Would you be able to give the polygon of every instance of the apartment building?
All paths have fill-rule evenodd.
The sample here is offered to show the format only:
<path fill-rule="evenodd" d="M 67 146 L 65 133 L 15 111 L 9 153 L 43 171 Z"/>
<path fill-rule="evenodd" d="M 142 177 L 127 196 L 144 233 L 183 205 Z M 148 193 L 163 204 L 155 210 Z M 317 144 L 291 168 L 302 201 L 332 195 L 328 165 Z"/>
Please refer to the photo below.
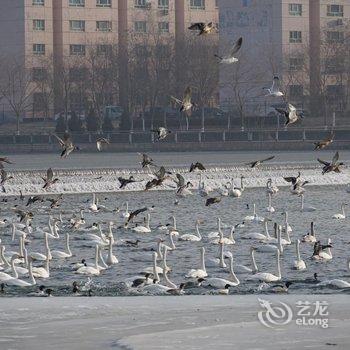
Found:
<path fill-rule="evenodd" d="M 240 77 L 239 88 L 240 95 L 247 99 L 247 114 L 266 114 L 266 103 L 271 104 L 279 101 L 267 99 L 262 88 L 271 86 L 273 75 L 279 75 L 282 86 L 289 100 L 303 107 L 307 105 L 309 109 L 313 103 L 317 103 L 321 89 L 336 92 L 342 89 L 332 78 L 332 74 L 324 76 L 327 58 L 325 57 L 325 45 L 336 45 L 344 41 L 345 33 L 350 16 L 350 1 L 345 0 L 220 0 L 220 18 L 221 48 L 224 52 L 230 44 L 240 36 L 244 37 L 244 42 L 241 53 L 242 59 L 240 70 L 244 76 Z M 222 105 L 232 106 L 238 103 L 234 96 L 232 82 L 230 83 L 234 68 L 223 67 L 221 71 L 221 90 L 220 99 Z M 334 62 L 333 57 L 328 57 L 328 63 Z M 326 86 L 320 88 L 321 80 Z M 332 52 L 332 47 L 328 46 L 328 52 Z M 246 85 L 242 80 L 248 80 Z"/>
<path fill-rule="evenodd" d="M 120 90 L 119 103 L 126 104 L 128 91 L 125 83 L 128 70 L 128 48 L 137 41 L 144 43 L 155 37 L 161 40 L 171 40 L 175 43 L 175 39 L 182 40 L 189 25 L 194 22 L 198 21 L 218 23 L 218 9 L 216 0 L 2 0 L 0 15 L 0 38 L 1 56 L 15 57 L 23 62 L 23 66 L 32 74 L 34 81 L 43 73 L 43 62 L 50 63 L 56 68 L 74 60 L 78 61 L 88 54 L 90 48 L 106 49 L 108 45 L 118 45 L 121 61 L 121 66 L 119 78 L 123 83 Z M 31 101 L 32 105 L 26 107 L 25 117 L 42 117 L 40 93 L 33 90 Z M 11 110 L 9 106 L 2 107 L 6 110 Z M 0 103 L 6 104 L 4 100 Z"/>

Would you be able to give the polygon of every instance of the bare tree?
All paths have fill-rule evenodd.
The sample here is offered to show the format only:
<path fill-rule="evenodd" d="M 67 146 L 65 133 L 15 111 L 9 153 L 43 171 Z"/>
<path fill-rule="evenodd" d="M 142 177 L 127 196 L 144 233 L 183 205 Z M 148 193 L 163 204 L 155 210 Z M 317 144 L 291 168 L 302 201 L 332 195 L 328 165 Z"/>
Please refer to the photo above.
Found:
<path fill-rule="evenodd" d="M 4 57 L 1 65 L 0 90 L 0 94 L 2 97 L 9 105 L 16 117 L 16 131 L 19 136 L 20 132 L 20 123 L 21 117 L 23 117 L 27 108 L 31 105 L 33 92 L 35 91 L 35 86 L 32 82 L 31 75 L 31 71 L 26 66 L 24 61 L 15 57 Z"/>

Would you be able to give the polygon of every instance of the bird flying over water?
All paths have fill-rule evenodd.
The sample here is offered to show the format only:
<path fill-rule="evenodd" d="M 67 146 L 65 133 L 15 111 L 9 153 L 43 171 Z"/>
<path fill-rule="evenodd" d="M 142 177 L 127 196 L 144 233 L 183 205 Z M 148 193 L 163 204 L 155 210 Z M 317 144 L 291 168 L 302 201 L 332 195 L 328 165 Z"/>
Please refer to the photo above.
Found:
<path fill-rule="evenodd" d="M 196 169 L 201 170 L 206 170 L 206 169 L 202 163 L 198 162 L 194 163 L 191 164 L 189 172 L 192 172 L 196 170 Z"/>
<path fill-rule="evenodd" d="M 46 189 L 50 187 L 50 186 L 60 180 L 57 178 L 53 178 L 54 175 L 53 172 L 52 168 L 50 168 L 47 170 L 47 174 L 46 178 L 42 177 L 42 178 L 45 183 L 43 187 L 43 189 Z"/>
<path fill-rule="evenodd" d="M 63 149 L 61 153 L 61 158 L 67 158 L 71 152 L 72 153 L 75 150 L 80 150 L 79 147 L 78 147 L 74 145 L 70 135 L 68 134 L 70 133 L 65 132 L 63 138 L 64 139 L 62 139 L 56 135 L 54 135 L 58 141 L 62 149 Z"/>
<path fill-rule="evenodd" d="M 325 148 L 333 142 L 334 137 L 334 133 L 332 133 L 329 137 L 321 141 L 317 142 L 314 143 L 315 147 L 314 150 L 320 150 Z"/>
<path fill-rule="evenodd" d="M 133 176 L 131 176 L 128 178 L 118 177 L 118 181 L 120 182 L 120 186 L 119 187 L 120 189 L 125 188 L 128 184 L 136 182 L 136 181 Z"/>
<path fill-rule="evenodd" d="M 225 56 L 214 55 L 219 59 L 220 63 L 227 64 L 231 64 L 239 61 L 238 60 L 235 56 L 234 58 L 234 56 L 240 49 L 242 45 L 243 39 L 241 38 L 243 37 L 239 38 L 232 48 L 229 54 Z"/>
<path fill-rule="evenodd" d="M 324 165 L 322 172 L 323 175 L 327 173 L 333 172 L 340 173 L 340 166 L 344 165 L 344 163 L 343 162 L 339 162 L 339 152 L 337 151 L 333 157 L 331 162 L 327 162 L 322 160 L 318 158 L 318 162 Z"/>
<path fill-rule="evenodd" d="M 157 166 L 153 163 L 153 159 L 149 156 L 148 155 L 143 153 L 144 154 L 139 153 L 139 156 L 140 154 L 142 158 L 141 162 L 142 168 L 151 166 Z"/>
<path fill-rule="evenodd" d="M 288 103 L 288 107 L 285 109 L 279 108 L 275 108 L 276 111 L 285 116 L 286 120 L 285 126 L 292 124 L 303 118 L 303 114 L 302 112 L 298 113 L 297 110 L 292 104 Z"/>
<path fill-rule="evenodd" d="M 111 143 L 105 138 L 100 138 L 96 140 L 96 146 L 98 151 L 102 151 L 104 145 L 108 145 Z"/>
<path fill-rule="evenodd" d="M 157 139 L 155 140 L 159 141 L 166 138 L 166 137 L 172 132 L 164 127 L 159 127 L 156 129 L 152 129 L 151 132 L 155 133 L 157 135 Z"/>
<path fill-rule="evenodd" d="M 275 158 L 275 156 L 270 156 L 272 157 L 269 157 L 265 159 L 254 161 L 244 164 L 250 166 L 252 168 L 254 168 L 260 165 L 264 162 L 266 162 Z"/>
<path fill-rule="evenodd" d="M 217 31 L 217 29 L 214 23 L 212 22 L 206 23 L 202 22 L 198 22 L 193 24 L 189 27 L 187 28 L 190 30 L 199 31 L 199 36 L 209 34 L 215 31 Z"/>

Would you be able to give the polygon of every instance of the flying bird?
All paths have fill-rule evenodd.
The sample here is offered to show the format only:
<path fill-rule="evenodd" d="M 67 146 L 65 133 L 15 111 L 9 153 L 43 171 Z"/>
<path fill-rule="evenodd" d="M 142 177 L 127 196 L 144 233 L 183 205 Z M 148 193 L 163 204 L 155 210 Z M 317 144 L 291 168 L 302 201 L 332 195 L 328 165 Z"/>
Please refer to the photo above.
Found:
<path fill-rule="evenodd" d="M 334 133 L 332 133 L 331 136 L 321 141 L 317 142 L 314 143 L 315 147 L 314 150 L 320 150 L 325 148 L 333 142 L 334 137 Z"/>
<path fill-rule="evenodd" d="M 215 31 L 217 31 L 217 28 L 213 22 L 206 23 L 202 22 L 198 22 L 193 24 L 189 27 L 187 28 L 190 30 L 199 31 L 199 36 L 209 34 Z"/>
<path fill-rule="evenodd" d="M 260 165 L 264 162 L 270 161 L 271 160 L 275 158 L 275 156 L 270 156 L 272 157 L 269 157 L 265 159 L 254 161 L 247 163 L 244 165 L 251 166 L 249 167 L 254 168 Z"/>
<path fill-rule="evenodd" d="M 301 174 L 302 173 L 298 172 L 298 176 L 294 177 L 284 177 L 284 180 L 288 182 L 292 183 L 292 185 L 294 185 L 301 181 Z"/>
<path fill-rule="evenodd" d="M 279 78 L 280 77 L 276 76 L 273 78 L 273 82 L 271 87 L 269 88 L 264 87 L 264 88 L 262 89 L 267 90 L 268 94 L 266 96 L 280 97 L 284 96 L 283 92 L 280 91 L 279 84 Z"/>
<path fill-rule="evenodd" d="M 206 206 L 210 206 L 214 204 L 222 202 L 221 201 L 221 197 L 210 197 L 212 198 L 208 198 L 206 201 L 205 207 Z"/>
<path fill-rule="evenodd" d="M 130 214 L 124 226 L 127 227 L 130 222 L 133 221 L 134 218 L 140 214 L 149 210 L 153 210 L 154 208 L 154 206 L 150 206 L 152 207 L 144 207 L 136 210 L 130 213 Z"/>
<path fill-rule="evenodd" d="M 198 162 L 194 163 L 191 164 L 189 172 L 192 172 L 196 170 L 196 169 L 201 170 L 206 170 L 206 169 L 202 163 Z"/>
<path fill-rule="evenodd" d="M 22 211 L 24 210 L 16 209 L 14 211 L 20 218 L 20 222 L 26 221 L 29 220 L 33 220 L 31 219 L 35 216 L 34 215 L 33 213 L 28 211 L 29 212 Z"/>
<path fill-rule="evenodd" d="M 323 164 L 324 166 L 322 169 L 322 173 L 323 175 L 327 173 L 333 172 L 340 173 L 340 166 L 344 165 L 344 163 L 343 162 L 339 162 L 339 152 L 337 151 L 333 157 L 332 161 L 331 162 L 327 162 L 320 159 L 319 158 L 317 159 L 319 163 Z"/>
<path fill-rule="evenodd" d="M 180 112 L 185 112 L 189 115 L 190 114 L 192 109 L 196 106 L 192 101 L 192 91 L 191 87 L 187 87 L 185 90 L 183 100 L 181 100 L 175 97 L 171 96 L 171 99 L 176 103 L 180 105 Z"/>
<path fill-rule="evenodd" d="M 45 182 L 43 188 L 43 189 L 47 189 L 52 185 L 59 181 L 59 179 L 57 178 L 53 178 L 53 172 L 52 168 L 50 168 L 47 170 L 47 174 L 46 178 L 42 177 L 43 181 Z"/>
<path fill-rule="evenodd" d="M 43 198 L 40 196 L 30 196 L 27 202 L 26 206 L 28 206 L 35 203 L 35 202 L 39 201 L 43 202 Z"/>
<path fill-rule="evenodd" d="M 63 138 L 64 139 L 62 139 L 56 135 L 54 135 L 58 141 L 62 149 L 61 156 L 61 158 L 67 158 L 71 152 L 72 153 L 75 150 L 80 150 L 80 148 L 74 145 L 70 135 L 68 134 L 70 133 L 65 132 Z"/>
<path fill-rule="evenodd" d="M 236 57 L 234 57 L 236 53 L 240 50 L 240 49 L 242 45 L 243 39 L 242 37 L 238 39 L 232 48 L 229 54 L 225 56 L 214 55 L 219 59 L 220 63 L 227 64 L 231 64 L 239 61 L 238 60 Z"/>
<path fill-rule="evenodd" d="M 152 129 L 151 132 L 155 133 L 157 135 L 157 139 L 155 140 L 159 141 L 166 138 L 171 132 L 171 131 L 163 127 L 159 127 L 156 129 Z"/>
<path fill-rule="evenodd" d="M 151 166 L 157 166 L 153 163 L 153 159 L 146 154 L 143 154 L 139 153 L 139 156 L 140 154 L 142 158 L 141 162 L 142 168 Z"/>
<path fill-rule="evenodd" d="M 120 184 L 119 188 L 121 189 L 126 187 L 128 184 L 136 182 L 136 181 L 133 176 L 131 176 L 128 178 L 118 177 L 118 180 Z"/>
<path fill-rule="evenodd" d="M 288 108 L 286 109 L 279 108 L 275 108 L 276 111 L 285 116 L 286 120 L 285 126 L 292 124 L 303 118 L 303 114 L 302 112 L 298 113 L 296 109 L 292 104 L 288 103 Z"/>
<path fill-rule="evenodd" d="M 60 195 L 56 198 L 47 198 L 46 200 L 50 202 L 51 203 L 50 206 L 51 209 L 56 208 L 60 206 L 60 201 L 62 200 L 63 196 L 62 194 Z"/>
<path fill-rule="evenodd" d="M 98 151 L 102 151 L 104 145 L 108 145 L 111 143 L 105 138 L 100 138 L 96 140 L 96 146 Z"/>

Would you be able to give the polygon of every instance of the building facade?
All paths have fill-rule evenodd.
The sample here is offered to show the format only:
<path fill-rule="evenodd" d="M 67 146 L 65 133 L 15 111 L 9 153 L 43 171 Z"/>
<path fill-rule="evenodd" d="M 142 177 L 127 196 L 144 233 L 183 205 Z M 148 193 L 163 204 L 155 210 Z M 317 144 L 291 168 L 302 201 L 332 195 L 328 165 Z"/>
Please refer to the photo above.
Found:
<path fill-rule="evenodd" d="M 350 0 L 220 0 L 220 18 L 221 48 L 224 52 L 233 41 L 242 36 L 244 41 L 241 54 L 242 59 L 236 68 L 221 67 L 221 92 L 220 97 L 221 105 L 225 105 L 230 108 L 245 99 L 246 103 L 246 114 L 266 115 L 269 111 L 269 105 L 284 101 L 266 97 L 262 87 L 270 87 L 274 76 L 279 76 L 282 88 L 288 100 L 298 105 L 298 107 L 315 111 L 315 106 L 320 105 L 321 94 L 324 103 L 328 104 L 327 96 L 345 89 L 339 79 L 335 79 L 331 72 L 326 66 L 334 64 L 336 60 L 333 53 L 340 52 L 341 46 L 346 44 L 346 38 L 349 31 L 350 9 Z"/>
<path fill-rule="evenodd" d="M 127 87 L 128 57 L 129 46 L 137 41 L 141 43 L 156 36 L 162 40 L 172 40 L 175 46 L 175 40 L 183 40 L 188 25 L 197 21 L 218 23 L 218 8 L 215 0 L 2 0 L 0 15 L 0 37 L 1 57 L 16 57 L 35 79 L 47 69 L 42 65 L 52 65 L 56 71 L 55 76 L 62 79 L 62 72 L 57 68 L 63 66 L 70 62 L 78 62 L 88 55 L 90 49 L 106 50 L 111 45 L 118 47 L 120 63 L 119 80 L 123 81 L 116 103 L 127 104 L 127 96 L 129 92 Z M 39 94 L 45 95 L 45 91 L 37 91 L 37 84 L 32 83 L 27 105 L 24 113 L 26 117 L 43 117 L 42 99 Z M 10 109 L 7 105 L 4 109 Z"/>

